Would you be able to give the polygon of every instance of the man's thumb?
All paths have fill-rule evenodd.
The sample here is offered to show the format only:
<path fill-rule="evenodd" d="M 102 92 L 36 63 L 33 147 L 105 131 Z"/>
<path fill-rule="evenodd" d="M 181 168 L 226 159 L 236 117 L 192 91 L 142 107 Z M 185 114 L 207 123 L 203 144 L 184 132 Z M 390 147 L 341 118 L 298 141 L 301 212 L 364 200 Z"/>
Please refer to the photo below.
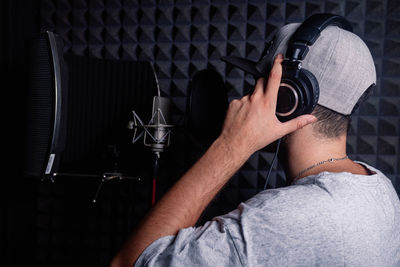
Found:
<path fill-rule="evenodd" d="M 285 131 L 286 131 L 285 135 L 302 128 L 307 125 L 313 123 L 317 121 L 317 119 L 315 116 L 311 115 L 303 115 L 296 118 L 286 122 L 283 124 L 285 127 Z"/>

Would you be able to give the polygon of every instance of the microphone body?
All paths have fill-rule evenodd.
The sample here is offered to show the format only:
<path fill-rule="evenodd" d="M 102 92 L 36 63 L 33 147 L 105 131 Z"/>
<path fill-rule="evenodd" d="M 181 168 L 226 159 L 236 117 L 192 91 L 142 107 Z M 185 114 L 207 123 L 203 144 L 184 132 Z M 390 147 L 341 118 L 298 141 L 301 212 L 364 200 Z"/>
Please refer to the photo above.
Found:
<path fill-rule="evenodd" d="M 144 140 L 144 144 L 149 147 L 154 152 L 164 152 L 165 148 L 169 146 L 170 136 L 172 125 L 169 124 L 170 120 L 171 108 L 171 101 L 169 98 L 158 96 L 154 96 L 153 101 L 152 113 L 152 117 L 148 125 L 144 125 L 145 129 Z"/>
<path fill-rule="evenodd" d="M 134 143 L 138 140 L 144 135 L 143 141 L 145 146 L 148 146 L 154 152 L 159 155 L 159 153 L 163 152 L 165 148 L 169 146 L 170 142 L 170 136 L 173 126 L 170 122 L 171 112 L 171 106 L 172 104 L 170 99 L 165 97 L 157 96 L 153 96 L 152 116 L 148 124 L 144 124 L 138 115 L 133 110 L 134 120 L 129 122 L 128 128 L 133 129 L 134 133 L 132 143 Z M 142 133 L 138 133 L 138 129 L 143 129 Z"/>

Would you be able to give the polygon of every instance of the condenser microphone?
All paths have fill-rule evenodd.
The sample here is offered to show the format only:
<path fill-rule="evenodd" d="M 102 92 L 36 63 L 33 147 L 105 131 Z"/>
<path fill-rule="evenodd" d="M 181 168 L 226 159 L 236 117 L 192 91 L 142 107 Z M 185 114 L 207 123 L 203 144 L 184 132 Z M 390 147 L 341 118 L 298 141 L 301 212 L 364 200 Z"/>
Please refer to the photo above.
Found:
<path fill-rule="evenodd" d="M 144 124 L 138 115 L 134 110 L 132 111 L 134 120 L 129 121 L 128 128 L 134 130 L 134 134 L 133 138 L 132 143 L 134 143 L 138 140 L 144 135 L 144 145 L 149 147 L 159 157 L 161 152 L 165 151 L 165 148 L 169 146 L 170 142 L 170 136 L 173 126 L 170 122 L 171 122 L 171 109 L 172 103 L 170 99 L 165 97 L 161 97 L 161 92 L 157 75 L 156 71 L 153 64 L 150 64 L 153 71 L 157 87 L 157 96 L 153 96 L 152 116 L 148 124 Z M 138 131 L 141 127 L 142 131 L 138 134 Z"/>
<path fill-rule="evenodd" d="M 171 108 L 172 104 L 170 99 L 165 97 L 157 96 L 153 96 L 152 116 L 150 121 L 145 125 L 135 111 L 133 111 L 133 121 L 130 121 L 128 128 L 135 130 L 132 142 L 133 144 L 137 141 L 143 136 L 144 145 L 149 147 L 154 152 L 159 155 L 159 153 L 164 151 L 166 147 L 168 147 L 170 143 L 170 135 L 172 131 L 173 126 L 170 122 Z M 142 130 L 140 134 L 138 130 Z"/>
<path fill-rule="evenodd" d="M 170 124 L 171 118 L 170 120 L 171 101 L 169 98 L 158 96 L 154 96 L 153 101 L 152 113 L 152 117 L 148 125 L 145 125 L 144 144 L 150 148 L 154 152 L 164 152 L 165 148 L 169 146 L 170 140 L 170 134 L 173 126 Z"/>

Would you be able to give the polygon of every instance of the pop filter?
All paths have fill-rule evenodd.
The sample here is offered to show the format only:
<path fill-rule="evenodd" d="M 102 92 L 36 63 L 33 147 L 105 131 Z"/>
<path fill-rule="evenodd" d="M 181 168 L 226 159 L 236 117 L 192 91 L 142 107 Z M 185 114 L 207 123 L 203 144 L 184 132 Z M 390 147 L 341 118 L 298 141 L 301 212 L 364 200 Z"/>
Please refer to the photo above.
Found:
<path fill-rule="evenodd" d="M 215 71 L 210 69 L 206 69 L 198 72 L 194 75 L 190 82 L 188 93 L 185 122 L 188 131 L 194 141 L 204 149 L 207 149 L 216 138 L 220 135 L 228 106 L 228 98 L 225 84 L 221 76 Z"/>

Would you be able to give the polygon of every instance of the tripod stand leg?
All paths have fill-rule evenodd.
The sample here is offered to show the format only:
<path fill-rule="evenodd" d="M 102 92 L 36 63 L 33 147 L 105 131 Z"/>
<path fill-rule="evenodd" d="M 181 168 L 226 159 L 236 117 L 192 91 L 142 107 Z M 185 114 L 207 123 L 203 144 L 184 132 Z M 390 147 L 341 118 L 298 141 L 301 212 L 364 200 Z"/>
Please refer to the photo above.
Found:
<path fill-rule="evenodd" d="M 105 178 L 101 179 L 101 181 L 98 187 L 97 186 L 97 190 L 94 197 L 92 201 L 94 203 L 96 203 L 97 199 L 98 196 L 100 192 L 104 182 L 105 180 L 103 179 Z"/>

